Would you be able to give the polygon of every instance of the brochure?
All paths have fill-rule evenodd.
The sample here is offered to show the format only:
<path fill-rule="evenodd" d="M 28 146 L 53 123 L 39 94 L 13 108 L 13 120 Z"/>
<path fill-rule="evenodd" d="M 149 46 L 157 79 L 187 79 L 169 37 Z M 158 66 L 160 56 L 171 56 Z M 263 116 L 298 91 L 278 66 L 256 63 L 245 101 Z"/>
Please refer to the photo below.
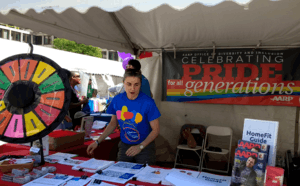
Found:
<path fill-rule="evenodd" d="M 276 160 L 277 142 L 278 134 L 279 122 L 277 121 L 257 120 L 253 119 L 248 119 L 246 118 L 244 122 L 243 134 L 243 138 L 241 139 L 255 143 L 266 144 L 270 145 L 270 147 L 268 159 L 268 165 L 273 166 L 275 166 Z"/>
<path fill-rule="evenodd" d="M 84 162 L 79 165 L 74 166 L 73 165 L 72 170 L 77 170 L 82 169 L 84 171 L 94 173 L 98 170 L 102 170 L 114 164 L 114 161 L 98 160 L 97 160 L 93 158 L 89 160 Z"/>

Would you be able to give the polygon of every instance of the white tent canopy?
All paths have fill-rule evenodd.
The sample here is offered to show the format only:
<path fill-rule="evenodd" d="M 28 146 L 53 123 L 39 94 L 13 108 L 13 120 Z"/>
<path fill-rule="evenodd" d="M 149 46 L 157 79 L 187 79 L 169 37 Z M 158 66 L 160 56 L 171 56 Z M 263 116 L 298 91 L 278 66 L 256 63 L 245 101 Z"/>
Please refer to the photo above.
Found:
<path fill-rule="evenodd" d="M 217 47 L 236 47 L 255 46 L 261 42 L 261 46 L 300 46 L 300 26 L 299 22 L 300 12 L 300 2 L 292 0 L 271 1 L 269 0 L 252 0 L 246 7 L 231 1 L 222 2 L 214 6 L 208 6 L 198 3 L 192 4 L 182 10 L 177 10 L 167 5 L 162 5 L 147 12 L 141 12 L 132 7 L 126 7 L 115 12 L 108 12 L 90 4 L 84 8 L 85 11 L 80 12 L 71 7 L 61 12 L 57 12 L 51 9 L 47 9 L 39 13 L 32 9 L 23 14 L 13 9 L 6 14 L 0 14 L 0 22 L 14 25 L 25 28 L 29 28 L 35 31 L 40 31 L 48 34 L 86 44 L 119 51 L 135 53 L 139 50 L 170 48 L 192 48 L 207 47 L 212 48 L 214 42 Z"/>
<path fill-rule="evenodd" d="M 124 70 L 121 62 L 103 59 L 86 55 L 79 54 L 50 48 L 41 46 L 33 45 L 33 53 L 36 54 L 42 55 L 51 59 L 63 68 L 73 71 L 81 71 L 92 74 L 104 74 L 117 76 L 122 77 L 124 74 Z M 17 54 L 28 53 L 30 48 L 28 44 L 4 39 L 0 39 L 0 61 L 6 58 Z"/>
<path fill-rule="evenodd" d="M 254 0 L 245 5 L 241 5 L 231 1 L 225 1 L 213 6 L 208 6 L 198 3 L 193 4 L 188 0 L 182 2 L 184 9 L 178 10 L 168 5 L 162 5 L 156 8 L 149 6 L 148 12 L 142 12 L 135 6 L 123 6 L 124 8 L 115 10 L 98 8 L 101 1 L 89 0 L 87 5 L 80 10 L 76 5 L 70 4 L 68 9 L 63 8 L 59 11 L 49 9 L 41 11 L 39 6 L 26 5 L 32 8 L 25 13 L 20 11 L 21 6 L 0 15 L 0 22 L 30 29 L 85 44 L 122 52 L 138 53 L 138 51 L 169 49 L 213 48 L 214 42 L 216 49 L 223 47 L 235 48 L 251 47 L 255 48 L 260 42 L 260 46 L 277 48 L 288 47 L 300 47 L 300 2 L 295 0 L 282 0 L 278 1 L 264 0 Z M 291 135 L 291 130 L 298 134 L 298 126 L 296 126 L 298 108 L 292 107 L 259 106 L 237 105 L 201 104 L 167 102 L 160 101 L 162 89 L 161 52 L 152 57 L 141 60 L 143 74 L 148 78 L 154 98 L 162 114 L 160 119 L 162 140 L 157 142 L 158 152 L 161 156 L 161 160 L 165 161 L 170 151 L 165 145 L 164 139 L 168 141 L 175 152 L 178 139 L 178 132 L 184 123 L 202 123 L 206 126 L 216 125 L 229 126 L 234 130 L 234 143 L 242 136 L 243 124 L 244 118 L 255 118 L 276 121 L 280 121 L 278 149 L 282 154 L 287 150 L 294 148 L 295 152 L 298 151 L 299 135 Z M 66 2 L 59 0 L 52 0 L 60 7 L 66 7 Z M 30 2 L 41 2 L 37 0 L 30 0 Z M 97 73 L 102 68 L 95 68 Z M 0 40 L 1 47 L 4 40 Z M 142 3 L 147 0 L 138 0 Z M 113 1 L 113 3 L 122 1 Z"/>

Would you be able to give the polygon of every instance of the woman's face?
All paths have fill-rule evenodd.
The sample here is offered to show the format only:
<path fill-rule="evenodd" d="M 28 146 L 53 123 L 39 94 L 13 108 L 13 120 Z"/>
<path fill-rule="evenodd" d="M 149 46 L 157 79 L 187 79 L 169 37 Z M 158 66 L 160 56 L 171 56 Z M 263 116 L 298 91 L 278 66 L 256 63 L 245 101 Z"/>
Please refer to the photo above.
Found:
<path fill-rule="evenodd" d="M 137 77 L 126 77 L 124 83 L 125 90 L 127 94 L 128 99 L 133 100 L 138 96 L 140 91 L 141 83 L 140 79 Z"/>

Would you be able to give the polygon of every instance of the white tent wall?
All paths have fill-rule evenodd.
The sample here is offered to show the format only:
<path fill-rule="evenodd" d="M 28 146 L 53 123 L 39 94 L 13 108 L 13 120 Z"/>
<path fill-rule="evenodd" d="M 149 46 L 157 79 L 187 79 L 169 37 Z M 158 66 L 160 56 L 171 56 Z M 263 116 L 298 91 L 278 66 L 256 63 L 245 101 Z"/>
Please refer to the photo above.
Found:
<path fill-rule="evenodd" d="M 122 77 L 124 73 L 124 70 L 121 62 L 114 61 L 95 57 L 90 56 L 86 55 L 69 52 L 51 48 L 35 45 L 33 45 L 33 54 L 42 55 L 51 59 L 59 65 L 60 67 L 65 68 L 71 71 L 76 71 L 80 70 L 86 73 L 103 74 L 107 74 Z M 8 57 L 19 54 L 26 53 L 30 52 L 28 43 L 22 43 L 17 41 L 13 41 L 0 38 L 0 61 Z"/>
<path fill-rule="evenodd" d="M 108 88 L 109 88 L 108 86 L 103 79 L 101 75 L 97 74 L 98 75 L 95 75 L 98 87 L 98 90 L 97 91 L 99 95 L 104 97 L 108 95 Z M 112 76 L 112 80 L 113 79 L 115 85 L 116 85 L 123 82 L 123 77 L 116 76 Z"/>
<path fill-rule="evenodd" d="M 174 161 L 176 147 L 178 144 L 180 129 L 184 124 L 200 124 L 206 127 L 216 125 L 230 127 L 233 131 L 233 141 L 232 146 L 236 145 L 238 140 L 242 139 L 243 125 L 245 118 L 279 121 L 279 126 L 277 155 L 283 156 L 287 149 L 294 152 L 294 147 L 296 115 L 297 109 L 296 107 L 281 106 L 261 106 L 239 105 L 211 104 L 183 103 L 161 101 L 162 89 L 162 63 L 160 55 L 140 60 L 142 65 L 142 74 L 148 78 L 155 101 L 161 113 L 160 121 L 160 136 L 156 139 L 157 153 L 157 161 Z"/>

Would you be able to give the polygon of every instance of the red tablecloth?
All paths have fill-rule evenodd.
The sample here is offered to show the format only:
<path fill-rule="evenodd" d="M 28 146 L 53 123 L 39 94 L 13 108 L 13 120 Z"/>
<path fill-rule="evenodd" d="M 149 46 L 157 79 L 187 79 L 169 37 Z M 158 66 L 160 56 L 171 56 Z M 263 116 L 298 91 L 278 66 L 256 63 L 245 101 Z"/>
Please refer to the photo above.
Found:
<path fill-rule="evenodd" d="M 102 141 L 100 145 L 94 152 L 93 158 L 105 160 L 111 160 L 116 161 L 117 154 L 118 150 L 118 144 L 120 140 L 120 134 L 118 130 L 115 130 L 115 132 L 108 136 L 112 139 Z M 18 144 L 12 144 L 8 143 L 1 146 L 0 147 L 0 157 L 4 155 L 28 155 L 30 147 Z M 92 144 L 95 141 L 91 140 L 89 140 L 84 142 L 84 144 L 78 146 L 67 148 L 63 150 L 60 150 L 60 152 L 75 154 L 82 157 L 92 158 L 86 152 L 88 145 Z M 103 130 L 94 130 L 95 132 L 90 136 L 95 136 L 99 135 L 100 132 L 103 132 Z M 52 154 L 57 152 L 56 151 L 51 151 L 48 153 Z M 57 132 L 55 135 L 57 136 Z M 64 134 L 66 133 L 61 133 Z"/>
<path fill-rule="evenodd" d="M 72 166 L 57 164 L 51 164 L 47 163 L 43 166 L 55 166 L 57 169 L 55 173 L 61 173 L 69 175 L 73 175 L 74 176 L 79 177 L 83 175 L 85 175 L 85 173 L 83 172 L 72 170 Z M 148 186 L 159 185 L 157 184 L 152 184 L 143 182 L 135 181 L 130 181 L 125 184 L 121 184 L 110 182 L 106 182 L 108 183 L 120 186 L 123 186 L 127 184 L 128 183 L 130 183 L 138 185 Z M 0 185 L 3 186 L 18 186 L 22 184 L 11 183 L 13 182 L 8 182 L 0 180 Z M 76 157 L 73 159 L 88 160 L 89 158 L 80 157 Z M 86 173 L 87 176 L 91 176 L 94 174 L 92 173 Z M 0 170 L 0 178 L 3 174 Z"/>
<path fill-rule="evenodd" d="M 95 150 L 93 155 L 92 156 L 93 158 L 105 160 L 109 160 L 116 161 L 118 150 L 118 144 L 120 140 L 120 132 L 117 130 L 115 130 L 114 133 L 108 136 L 112 139 L 102 141 L 99 147 Z M 87 152 L 86 151 L 88 146 L 94 142 L 93 140 L 86 140 L 83 145 L 81 145 L 69 148 L 61 151 L 62 152 L 76 154 L 81 157 L 86 157 L 90 158 L 91 156 L 87 154 Z M 90 135 L 92 136 L 98 136 L 105 130 L 92 130 L 95 131 L 95 132 Z"/>

